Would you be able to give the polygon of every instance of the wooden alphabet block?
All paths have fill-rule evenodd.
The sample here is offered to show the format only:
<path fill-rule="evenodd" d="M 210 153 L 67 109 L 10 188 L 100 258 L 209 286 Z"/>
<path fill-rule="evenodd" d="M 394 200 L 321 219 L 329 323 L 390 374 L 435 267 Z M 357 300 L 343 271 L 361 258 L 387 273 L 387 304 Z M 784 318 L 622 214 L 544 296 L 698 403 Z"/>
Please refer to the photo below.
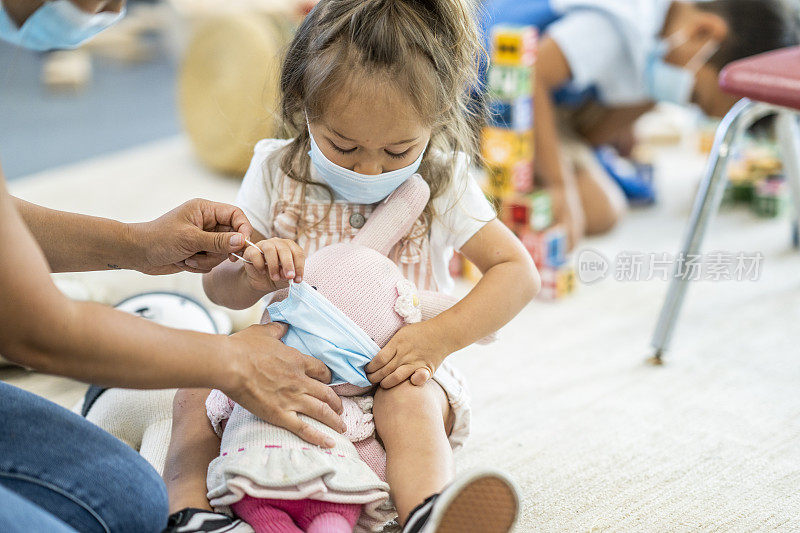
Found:
<path fill-rule="evenodd" d="M 533 67 L 528 67 L 497 65 L 491 65 L 488 72 L 488 92 L 490 101 L 501 100 L 513 100 L 519 97 L 533 97 L 532 83 Z"/>
<path fill-rule="evenodd" d="M 509 66 L 525 66 L 529 67 L 535 65 L 537 40 L 537 29 L 533 26 L 496 25 L 491 29 L 491 58 L 493 64 Z"/>

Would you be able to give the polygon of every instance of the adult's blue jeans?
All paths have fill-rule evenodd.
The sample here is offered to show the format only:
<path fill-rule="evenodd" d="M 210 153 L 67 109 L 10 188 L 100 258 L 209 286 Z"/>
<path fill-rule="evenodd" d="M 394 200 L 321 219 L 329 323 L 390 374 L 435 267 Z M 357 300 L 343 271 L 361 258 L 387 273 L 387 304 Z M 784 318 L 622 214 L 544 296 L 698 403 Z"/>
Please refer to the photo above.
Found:
<path fill-rule="evenodd" d="M 0 532 L 87 532 L 138 533 L 159 532 L 165 527 L 167 519 L 167 499 L 165 485 L 155 469 L 131 448 L 81 417 L 45 399 L 4 383 L 0 382 Z"/>

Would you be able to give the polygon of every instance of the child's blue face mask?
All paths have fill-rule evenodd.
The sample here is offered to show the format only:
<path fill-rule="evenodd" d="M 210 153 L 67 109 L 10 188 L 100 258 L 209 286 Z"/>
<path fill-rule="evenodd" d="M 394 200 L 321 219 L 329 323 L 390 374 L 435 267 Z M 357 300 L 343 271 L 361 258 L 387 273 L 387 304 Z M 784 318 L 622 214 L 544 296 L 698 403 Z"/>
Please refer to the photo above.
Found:
<path fill-rule="evenodd" d="M 372 204 L 383 200 L 417 171 L 421 163 L 425 150 L 423 150 L 415 161 L 406 167 L 375 175 L 364 175 L 337 165 L 328 159 L 321 151 L 309 129 L 310 147 L 309 155 L 314 168 L 339 197 L 350 202 L 361 204 Z"/>
<path fill-rule="evenodd" d="M 124 7 L 119 13 L 111 12 L 104 12 L 93 14 L 82 11 L 69 0 L 55 0 L 46 2 L 40 7 L 19 28 L 11 19 L 0 2 L 0 38 L 13 44 L 37 51 L 75 48 L 121 19 L 125 12 Z"/>
<path fill-rule="evenodd" d="M 701 46 L 697 53 L 683 66 L 674 65 L 665 61 L 664 57 L 671 51 L 686 43 L 689 39 L 685 32 L 679 30 L 663 40 L 652 50 L 648 57 L 645 69 L 645 80 L 649 96 L 655 101 L 669 102 L 681 105 L 690 103 L 695 83 L 695 77 L 698 71 L 716 52 L 719 48 L 719 42 L 712 38 Z"/>
<path fill-rule="evenodd" d="M 271 321 L 288 323 L 289 327 L 282 339 L 285 344 L 303 353 L 317 358 L 328 366 L 332 375 L 331 385 L 349 383 L 362 387 L 371 386 L 364 368 L 381 349 L 363 330 L 328 300 L 305 282 L 290 284 L 289 295 L 285 300 L 267 306 Z"/>

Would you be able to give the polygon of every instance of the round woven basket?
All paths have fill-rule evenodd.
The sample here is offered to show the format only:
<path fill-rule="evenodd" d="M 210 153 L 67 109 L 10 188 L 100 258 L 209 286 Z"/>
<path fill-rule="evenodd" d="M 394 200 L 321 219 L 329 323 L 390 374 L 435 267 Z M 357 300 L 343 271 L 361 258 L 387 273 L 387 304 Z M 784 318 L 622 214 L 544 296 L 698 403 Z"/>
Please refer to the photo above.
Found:
<path fill-rule="evenodd" d="M 208 17 L 196 23 L 181 66 L 178 84 L 179 109 L 184 127 L 200 160 L 213 169 L 241 177 L 247 169 L 255 144 L 259 139 L 278 136 L 278 82 L 283 52 L 291 36 L 291 25 L 286 17 L 274 14 L 240 13 Z"/>

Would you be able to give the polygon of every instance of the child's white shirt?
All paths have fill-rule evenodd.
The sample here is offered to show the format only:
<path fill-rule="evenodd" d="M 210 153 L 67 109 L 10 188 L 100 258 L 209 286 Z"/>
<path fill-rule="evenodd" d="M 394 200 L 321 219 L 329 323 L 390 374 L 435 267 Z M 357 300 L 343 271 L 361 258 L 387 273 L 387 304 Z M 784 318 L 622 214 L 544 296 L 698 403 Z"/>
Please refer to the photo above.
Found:
<path fill-rule="evenodd" d="M 564 15 L 548 27 L 546 33 L 556 42 L 569 63 L 572 76 L 570 85 L 581 90 L 593 85 L 598 89 L 600 100 L 609 105 L 629 105 L 649 101 L 651 97 L 644 81 L 647 58 L 659 41 L 659 35 L 671 2 L 667 0 L 550 0 L 553 11 Z"/>
<path fill-rule="evenodd" d="M 434 277 L 439 290 L 450 293 L 454 285 L 448 266 L 454 250 L 458 250 L 488 222 L 495 218 L 495 211 L 481 190 L 471 173 L 467 156 L 461 153 L 457 160 L 451 185 L 432 201 L 436 215 L 430 226 L 431 261 Z M 253 158 L 243 180 L 235 202 L 245 213 L 256 230 L 267 238 L 272 237 L 273 207 L 279 199 L 279 185 L 286 177 L 280 168 L 280 151 L 291 141 L 282 139 L 263 139 L 256 144 Z M 307 187 L 306 202 L 323 203 L 330 201 L 327 192 L 320 187 Z M 320 182 L 324 181 L 314 174 L 312 169 L 312 178 Z M 336 199 L 337 203 L 349 203 L 344 200 Z"/>

